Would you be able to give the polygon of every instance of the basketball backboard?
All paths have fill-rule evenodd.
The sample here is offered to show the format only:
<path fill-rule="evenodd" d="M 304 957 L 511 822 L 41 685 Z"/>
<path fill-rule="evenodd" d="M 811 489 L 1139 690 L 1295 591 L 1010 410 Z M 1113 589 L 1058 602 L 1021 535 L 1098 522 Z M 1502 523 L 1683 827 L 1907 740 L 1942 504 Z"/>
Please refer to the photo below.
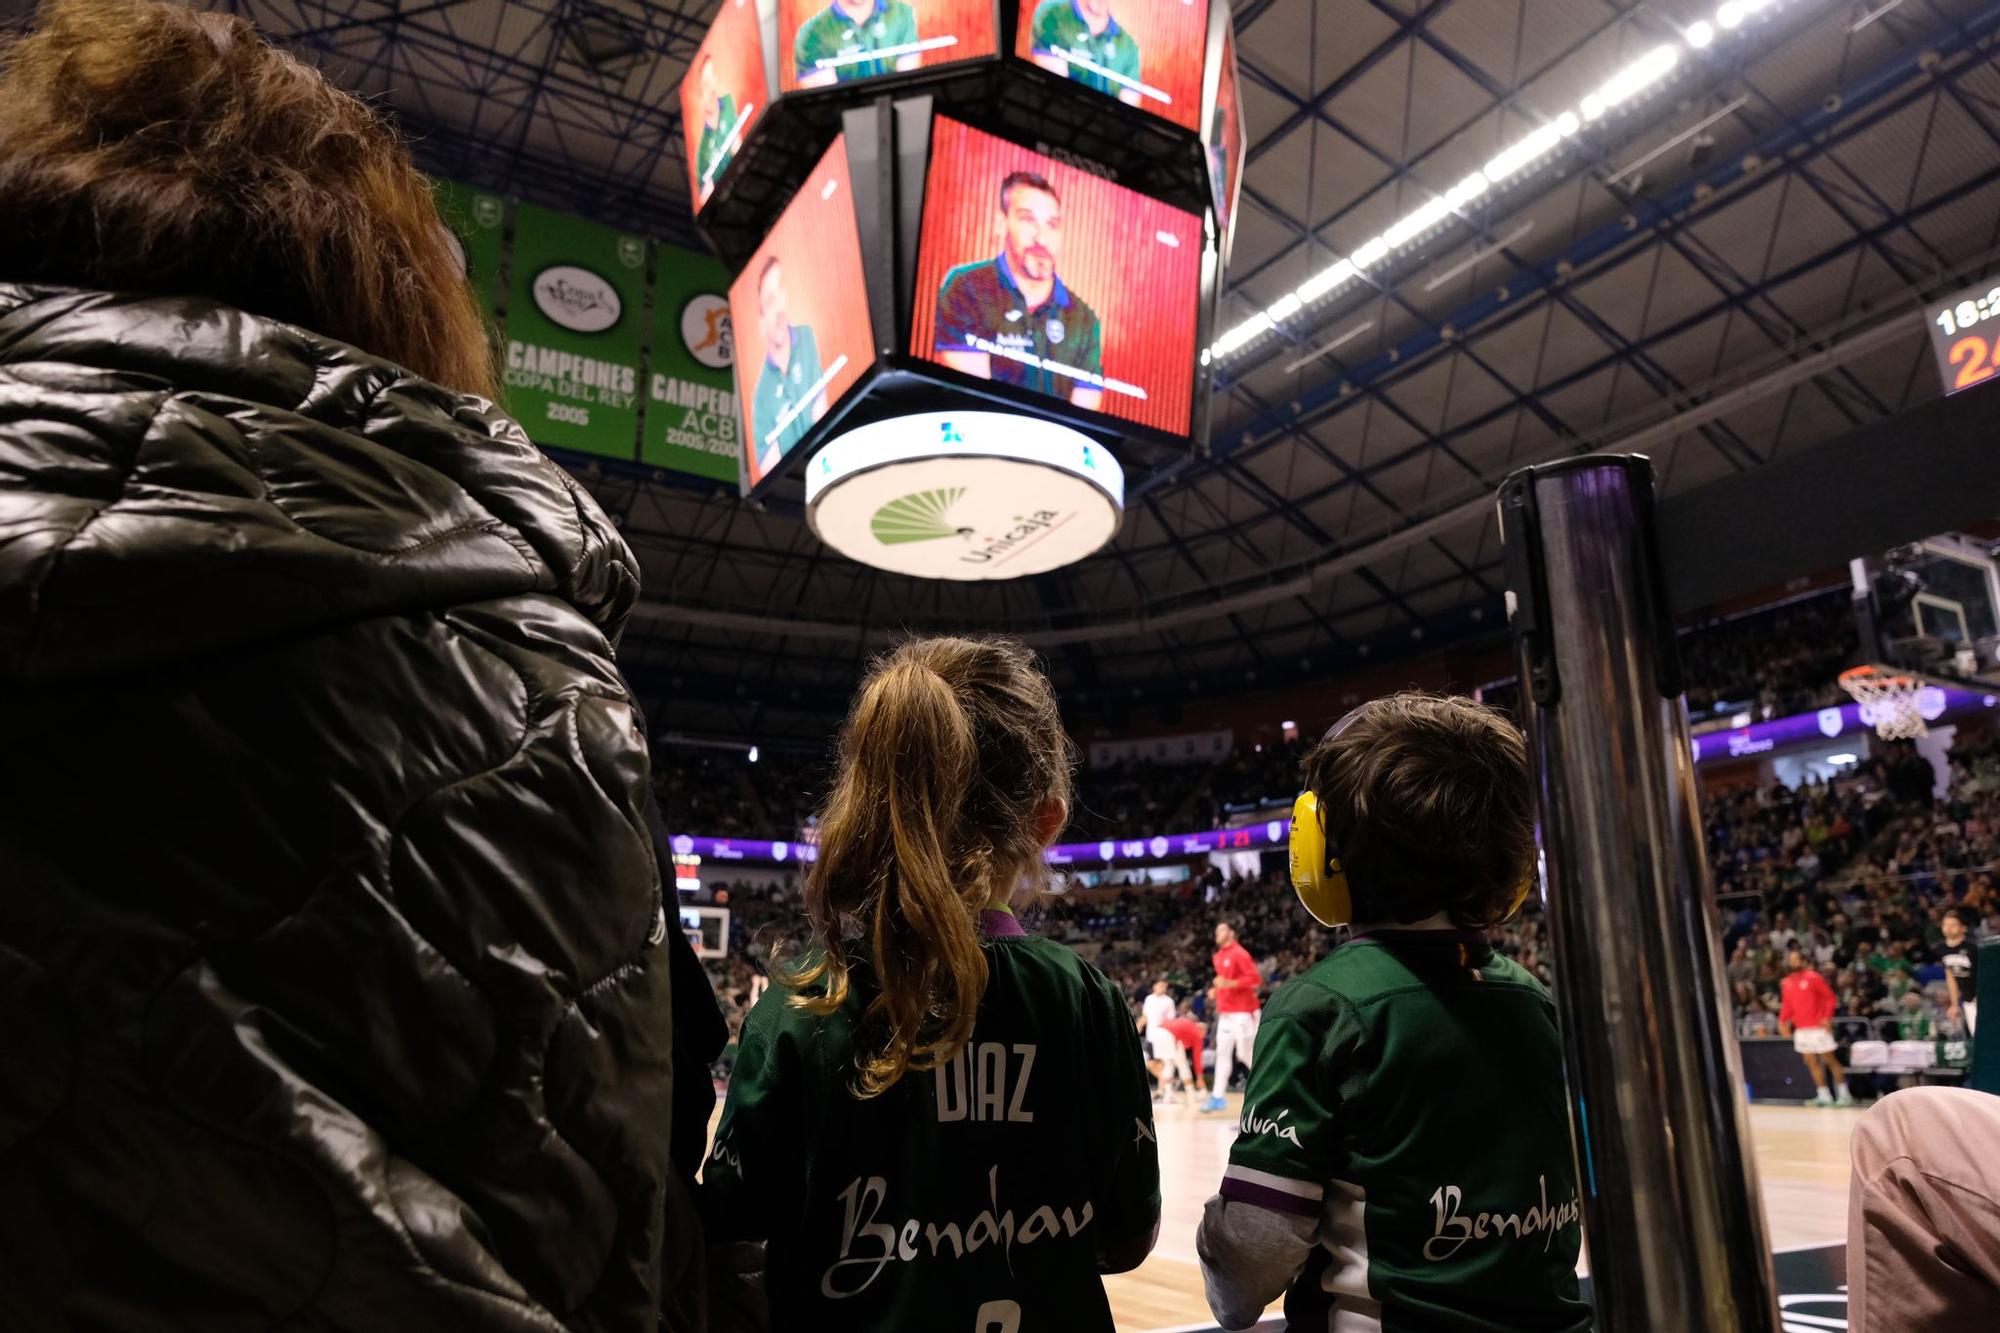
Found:
<path fill-rule="evenodd" d="M 1868 586 L 1872 587 L 1880 654 L 1887 663 L 1911 670 L 1960 678 L 1987 677 L 2000 665 L 2000 568 L 1986 543 L 1962 534 L 1944 534 L 1891 550 L 1879 559 L 1866 561 Z"/>

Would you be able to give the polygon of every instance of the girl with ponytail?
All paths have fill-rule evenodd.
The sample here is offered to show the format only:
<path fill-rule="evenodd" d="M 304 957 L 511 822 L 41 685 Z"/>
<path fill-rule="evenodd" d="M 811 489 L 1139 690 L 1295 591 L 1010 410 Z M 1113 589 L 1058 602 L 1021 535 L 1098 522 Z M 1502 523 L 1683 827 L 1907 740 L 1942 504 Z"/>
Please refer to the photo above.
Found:
<path fill-rule="evenodd" d="M 770 1326 L 973 1333 L 1112 1329 L 1099 1274 L 1134 1268 L 1151 1249 L 1160 1211 L 1148 1076 L 1124 999 L 1108 980 L 1066 947 L 1029 935 L 1012 916 L 1012 899 L 1044 875 L 1042 853 L 1068 821 L 1070 754 L 1050 686 L 1024 648 L 1008 641 L 938 638 L 909 642 L 874 665 L 850 713 L 804 896 L 812 943 L 746 1019 L 723 1117 L 704 1174 L 720 1269 L 713 1294 L 717 1329 L 743 1324 L 760 1275 Z"/>

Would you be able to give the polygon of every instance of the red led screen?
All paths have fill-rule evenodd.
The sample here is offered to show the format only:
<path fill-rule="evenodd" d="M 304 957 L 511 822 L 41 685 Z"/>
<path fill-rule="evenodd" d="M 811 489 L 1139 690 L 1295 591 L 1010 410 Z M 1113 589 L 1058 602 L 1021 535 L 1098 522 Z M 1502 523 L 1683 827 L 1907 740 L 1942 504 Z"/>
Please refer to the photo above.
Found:
<path fill-rule="evenodd" d="M 1216 201 L 1218 230 L 1226 236 L 1232 219 L 1243 151 L 1243 134 L 1233 33 L 1225 33 L 1217 100 L 1211 124 L 1207 149 Z"/>
<path fill-rule="evenodd" d="M 778 23 L 780 79 L 782 91 L 827 86 L 997 54 L 994 0 L 779 0 Z"/>
<path fill-rule="evenodd" d="M 680 89 L 688 168 L 696 211 L 702 207 L 768 100 L 755 0 L 726 0 L 688 68 Z"/>
<path fill-rule="evenodd" d="M 752 488 L 773 470 L 873 363 L 875 353 L 845 141 L 837 137 L 729 290 L 739 402 L 745 437 L 745 475 Z"/>
<path fill-rule="evenodd" d="M 1189 428 L 1203 240 L 1200 218 L 941 116 L 935 120 L 918 255 L 912 353 L 972 375 L 1017 385 L 1162 431 L 1185 433 Z"/>
<path fill-rule="evenodd" d="M 1208 0 L 1022 0 L 1015 54 L 1112 97 L 1147 110 L 1191 130 L 1199 130 L 1203 76 L 1208 37 Z"/>

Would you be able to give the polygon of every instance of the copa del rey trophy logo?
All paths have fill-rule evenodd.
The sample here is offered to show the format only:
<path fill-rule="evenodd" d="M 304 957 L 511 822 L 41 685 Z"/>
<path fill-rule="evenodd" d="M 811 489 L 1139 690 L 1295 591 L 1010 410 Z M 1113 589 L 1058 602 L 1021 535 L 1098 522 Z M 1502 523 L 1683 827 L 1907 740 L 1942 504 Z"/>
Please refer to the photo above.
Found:
<path fill-rule="evenodd" d="M 580 265 L 558 264 L 542 269 L 532 283 L 532 296 L 539 311 L 554 324 L 574 332 L 600 333 L 616 325 L 622 314 L 622 302 L 616 289 L 602 276 Z"/>

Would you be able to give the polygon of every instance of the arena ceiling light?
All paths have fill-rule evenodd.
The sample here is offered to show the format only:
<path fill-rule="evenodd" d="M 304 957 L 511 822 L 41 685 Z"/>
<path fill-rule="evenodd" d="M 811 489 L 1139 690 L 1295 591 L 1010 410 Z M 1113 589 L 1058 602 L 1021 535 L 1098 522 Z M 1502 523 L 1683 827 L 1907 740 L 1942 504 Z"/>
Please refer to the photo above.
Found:
<path fill-rule="evenodd" d="M 1435 195 L 1348 255 L 1320 270 L 1294 290 L 1226 331 L 1202 355 L 1202 365 L 1229 359 L 1311 305 L 1340 289 L 1390 254 L 1425 238 L 1470 202 L 1537 165 L 1589 123 L 1593 123 L 1667 78 L 1678 67 L 1683 51 L 1706 49 L 1722 32 L 1740 32 L 1746 20 L 1776 6 L 1781 0 L 1728 0 L 1717 8 L 1712 21 L 1702 19 L 1688 26 L 1678 39 L 1659 44 L 1618 70 L 1570 109 L 1497 152 L 1480 170 L 1468 175 L 1440 197 Z"/>

